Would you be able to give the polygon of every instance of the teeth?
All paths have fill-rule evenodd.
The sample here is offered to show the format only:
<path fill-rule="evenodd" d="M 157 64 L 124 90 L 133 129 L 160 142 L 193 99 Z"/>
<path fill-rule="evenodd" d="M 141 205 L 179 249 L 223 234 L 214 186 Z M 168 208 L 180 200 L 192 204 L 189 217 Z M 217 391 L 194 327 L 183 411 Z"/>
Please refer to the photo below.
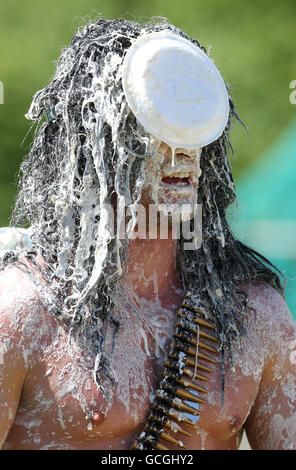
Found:
<path fill-rule="evenodd" d="M 162 176 L 165 178 L 169 178 L 173 177 L 180 178 L 189 178 L 190 174 L 187 172 L 172 172 L 168 173 Z"/>
<path fill-rule="evenodd" d="M 176 186 L 182 186 L 180 187 L 184 186 L 187 186 L 187 182 L 178 182 L 173 184 Z"/>

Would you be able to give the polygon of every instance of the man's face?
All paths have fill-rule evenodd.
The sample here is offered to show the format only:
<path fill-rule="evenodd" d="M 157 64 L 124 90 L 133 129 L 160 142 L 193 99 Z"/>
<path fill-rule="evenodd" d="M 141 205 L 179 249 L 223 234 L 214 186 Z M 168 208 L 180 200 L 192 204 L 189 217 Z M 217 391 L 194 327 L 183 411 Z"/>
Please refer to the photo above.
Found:
<path fill-rule="evenodd" d="M 192 205 L 197 204 L 197 193 L 198 179 L 201 173 L 200 164 L 199 166 L 201 149 L 192 149 L 176 148 L 175 153 L 168 144 L 161 142 L 158 148 L 155 158 L 150 157 L 147 161 L 145 182 L 143 190 L 141 203 L 146 207 L 150 204 L 156 204 L 160 212 L 177 215 L 182 213 L 182 205 Z M 192 208 L 190 218 L 193 216 Z M 184 220 L 184 213 L 182 218 Z"/>

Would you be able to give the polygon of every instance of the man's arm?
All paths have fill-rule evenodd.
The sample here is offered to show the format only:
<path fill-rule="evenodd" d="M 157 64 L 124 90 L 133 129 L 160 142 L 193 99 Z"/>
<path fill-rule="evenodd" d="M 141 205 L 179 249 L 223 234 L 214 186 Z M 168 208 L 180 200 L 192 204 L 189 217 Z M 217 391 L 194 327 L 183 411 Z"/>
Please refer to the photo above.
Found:
<path fill-rule="evenodd" d="M 261 304 L 262 312 L 257 311 L 258 315 L 262 314 L 263 322 L 260 327 L 262 331 L 262 352 L 265 356 L 265 366 L 257 396 L 246 423 L 246 433 L 252 449 L 271 450 L 296 449 L 296 324 L 280 294 L 269 287 L 269 295 L 265 293 L 263 297 L 265 299 Z"/>
<path fill-rule="evenodd" d="M 16 293 L 19 290 L 14 281 L 19 280 L 14 276 L 2 274 L 0 276 L 0 448 L 2 448 L 11 427 L 14 421 L 15 416 L 20 399 L 27 371 L 20 346 L 22 332 L 20 319 L 25 313 L 24 305 L 22 301 Z"/>

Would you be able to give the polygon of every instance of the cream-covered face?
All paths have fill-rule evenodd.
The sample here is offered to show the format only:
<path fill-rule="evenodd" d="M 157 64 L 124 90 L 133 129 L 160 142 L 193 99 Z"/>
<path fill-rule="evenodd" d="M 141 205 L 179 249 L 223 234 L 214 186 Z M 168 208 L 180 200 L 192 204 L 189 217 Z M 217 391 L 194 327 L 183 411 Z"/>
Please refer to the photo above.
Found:
<path fill-rule="evenodd" d="M 146 174 L 142 200 L 143 205 L 154 204 L 158 205 L 158 210 L 168 215 L 181 215 L 182 220 L 190 218 L 194 215 L 194 205 L 197 204 L 197 195 L 198 179 L 201 174 L 200 161 L 201 148 L 192 149 L 178 148 L 174 149 L 164 142 L 159 141 L 156 151 L 155 157 L 148 157 L 146 168 Z M 192 210 L 186 215 L 185 213 L 183 205 L 192 205 Z"/>

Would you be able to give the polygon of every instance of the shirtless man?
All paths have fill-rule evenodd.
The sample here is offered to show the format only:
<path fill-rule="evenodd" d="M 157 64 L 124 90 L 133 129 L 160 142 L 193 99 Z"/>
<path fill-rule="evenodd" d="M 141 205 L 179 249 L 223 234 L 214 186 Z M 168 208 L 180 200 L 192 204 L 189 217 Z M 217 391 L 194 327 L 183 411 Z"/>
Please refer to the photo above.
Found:
<path fill-rule="evenodd" d="M 23 180 L 15 211 L 15 223 L 25 218 L 31 226 L 32 244 L 30 251 L 11 253 L 5 256 L 0 279 L 0 316 L 2 353 L 0 357 L 0 442 L 3 449 L 129 449 L 143 430 L 155 393 L 162 377 L 178 311 L 188 287 L 209 313 L 207 321 L 212 322 L 219 347 L 210 373 L 204 373 L 207 392 L 200 395 L 203 399 L 195 425 L 183 424 L 190 435 L 173 434 L 189 449 L 237 449 L 245 429 L 252 449 L 296 449 L 296 376 L 295 353 L 296 327 L 282 295 L 279 278 L 270 265 L 257 254 L 233 238 L 225 218 L 225 208 L 236 198 L 226 154 L 229 122 L 219 138 L 200 149 L 190 151 L 180 145 L 173 156 L 171 145 L 154 138 L 137 122 L 129 109 L 117 74 L 124 54 L 136 37 L 155 31 L 169 30 L 178 35 L 185 35 L 165 22 L 145 27 L 123 21 L 100 21 L 96 24 L 88 25 L 75 36 L 59 62 L 56 75 L 49 86 L 35 95 L 28 117 L 39 120 L 44 112 L 49 120 L 40 128 L 27 161 L 22 165 Z M 203 207 L 203 236 L 201 246 L 196 250 L 182 251 L 182 240 L 172 237 L 173 221 L 167 238 L 145 239 L 129 237 L 135 230 L 136 224 L 126 224 L 126 239 L 116 240 L 106 228 L 110 213 L 104 212 L 106 203 L 111 202 L 116 213 L 123 197 L 127 200 L 132 214 L 137 202 L 147 209 L 151 203 L 163 208 L 171 204 L 177 211 L 183 203 L 196 203 L 196 192 Z M 237 117 L 231 100 L 230 119 Z M 202 342 L 210 347 L 213 342 L 205 337 Z M 209 363 L 200 359 L 199 363 L 208 368 Z M 167 442 L 166 447 L 173 450 L 174 445 Z"/>

